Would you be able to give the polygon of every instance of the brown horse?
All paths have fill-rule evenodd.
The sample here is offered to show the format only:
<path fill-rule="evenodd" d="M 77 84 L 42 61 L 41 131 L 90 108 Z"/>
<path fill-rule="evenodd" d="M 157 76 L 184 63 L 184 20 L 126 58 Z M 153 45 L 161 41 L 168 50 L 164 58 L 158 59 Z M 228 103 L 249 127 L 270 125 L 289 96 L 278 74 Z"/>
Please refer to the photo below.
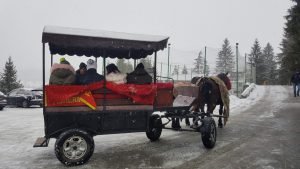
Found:
<path fill-rule="evenodd" d="M 212 77 L 194 77 L 191 82 L 199 86 L 199 92 L 198 96 L 194 102 L 192 103 L 193 109 L 191 110 L 198 112 L 205 112 L 204 110 L 204 106 L 207 105 L 207 112 L 205 113 L 209 113 L 212 114 L 214 110 L 217 105 L 220 105 L 219 111 L 219 115 L 223 115 L 223 108 L 224 104 L 222 100 L 220 89 L 220 85 L 224 85 L 216 82 L 216 79 Z M 231 88 L 231 84 L 229 79 L 227 76 L 228 73 L 222 73 L 217 75 L 217 77 L 223 81 L 227 89 L 228 90 L 232 89 Z M 219 117 L 218 125 L 221 129 L 223 126 L 222 117 Z M 225 123 L 226 125 L 226 120 Z M 189 123 L 188 121 L 187 124 Z"/>

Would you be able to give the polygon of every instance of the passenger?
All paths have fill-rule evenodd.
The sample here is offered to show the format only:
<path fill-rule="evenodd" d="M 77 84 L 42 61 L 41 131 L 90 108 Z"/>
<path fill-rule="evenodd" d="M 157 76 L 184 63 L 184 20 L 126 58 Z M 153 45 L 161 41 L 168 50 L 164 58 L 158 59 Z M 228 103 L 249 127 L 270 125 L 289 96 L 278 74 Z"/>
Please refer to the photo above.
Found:
<path fill-rule="evenodd" d="M 106 78 L 107 81 L 109 81 L 113 82 L 117 84 L 122 84 L 126 83 L 126 77 L 127 75 L 120 72 L 120 71 L 116 65 L 114 64 L 110 64 L 106 66 L 107 73 Z"/>
<path fill-rule="evenodd" d="M 50 77 L 49 84 L 62 85 L 67 85 L 74 84 L 76 79 L 75 75 L 75 71 L 74 69 L 66 59 L 62 57 L 59 64 L 58 63 L 54 63 L 51 68 L 51 73 Z"/>
<path fill-rule="evenodd" d="M 152 82 L 152 78 L 144 68 L 144 65 L 141 63 L 140 63 L 136 66 L 135 70 L 127 75 L 127 83 L 132 84 L 150 84 Z"/>
<path fill-rule="evenodd" d="M 83 84 L 82 80 L 87 70 L 87 65 L 85 63 L 81 62 L 79 66 L 79 68 L 80 69 L 76 70 L 76 84 Z"/>
<path fill-rule="evenodd" d="M 82 84 L 89 84 L 94 82 L 98 82 L 99 81 L 104 80 L 104 76 L 97 73 L 97 64 L 94 60 L 90 59 L 87 62 L 87 69 L 86 73 L 83 77 L 82 80 Z"/>

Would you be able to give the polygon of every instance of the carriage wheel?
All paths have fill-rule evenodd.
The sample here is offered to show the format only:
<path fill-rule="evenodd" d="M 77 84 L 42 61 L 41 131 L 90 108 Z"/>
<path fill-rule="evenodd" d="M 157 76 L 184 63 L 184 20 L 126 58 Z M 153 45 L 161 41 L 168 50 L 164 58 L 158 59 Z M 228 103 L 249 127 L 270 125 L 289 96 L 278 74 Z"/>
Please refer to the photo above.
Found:
<path fill-rule="evenodd" d="M 149 119 L 149 123 L 147 124 L 149 124 L 148 128 L 146 132 L 147 137 L 152 141 L 157 141 L 159 138 L 161 134 L 162 130 L 162 121 L 160 117 L 158 116 L 160 115 L 152 115 Z"/>
<path fill-rule="evenodd" d="M 61 134 L 57 140 L 56 139 L 55 148 L 55 153 L 58 160 L 67 166 L 71 166 L 80 165 L 85 163 L 89 160 L 93 153 L 94 149 L 94 141 L 90 134 L 82 130 L 78 129 L 70 129 Z"/>
<path fill-rule="evenodd" d="M 211 117 L 205 117 L 203 120 L 201 128 L 201 133 L 203 145 L 207 148 L 209 148 L 209 149 L 214 147 L 216 142 L 217 133 L 216 126 L 214 119 Z"/>

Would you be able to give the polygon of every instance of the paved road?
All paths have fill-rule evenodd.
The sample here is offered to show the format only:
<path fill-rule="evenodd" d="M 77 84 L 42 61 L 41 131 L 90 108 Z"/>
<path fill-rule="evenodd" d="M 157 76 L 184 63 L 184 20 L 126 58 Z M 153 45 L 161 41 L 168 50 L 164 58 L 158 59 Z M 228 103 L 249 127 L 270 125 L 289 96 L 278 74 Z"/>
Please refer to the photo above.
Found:
<path fill-rule="evenodd" d="M 195 168 L 224 169 L 239 168 L 243 169 L 248 168 L 266 168 L 270 169 L 274 168 L 278 169 L 279 168 L 288 169 L 292 168 L 299 169 L 300 167 L 300 97 L 295 98 L 291 96 L 291 88 L 285 87 L 286 88 L 277 87 L 277 90 L 273 91 L 274 87 L 268 87 L 265 95 L 262 100 L 248 110 L 238 115 L 231 118 L 230 123 L 225 129 L 219 130 L 218 141 L 218 145 L 223 142 L 227 145 L 222 146 L 218 146 L 214 149 L 198 156 L 199 157 L 175 168 Z"/>
<path fill-rule="evenodd" d="M 255 169 L 260 168 L 284 168 L 300 168 L 300 98 L 295 98 L 291 96 L 291 92 L 289 87 L 274 86 L 276 87 L 266 87 L 265 95 L 262 99 L 249 109 L 235 116 L 231 117 L 230 121 L 224 129 L 218 129 L 218 138 L 216 147 L 211 150 L 206 150 L 203 146 L 198 133 L 167 132 L 167 134 L 162 136 L 160 141 L 156 143 L 145 142 L 131 145 L 124 147 L 113 148 L 111 153 L 97 151 L 90 163 L 106 164 L 104 168 L 108 167 L 115 168 L 186 168 L 193 169 L 197 168 L 212 169 L 251 168 Z M 106 160 L 95 162 L 102 158 Z"/>
<path fill-rule="evenodd" d="M 291 94 L 290 88 L 278 86 L 266 87 L 266 92 L 263 98 L 249 109 L 231 116 L 227 126 L 225 128 L 217 130 L 218 134 L 216 146 L 210 150 L 205 149 L 202 143 L 200 134 L 195 132 L 181 132 L 169 130 L 163 130 L 160 141 L 156 142 L 151 142 L 146 138 L 145 133 L 121 134 L 97 136 L 94 138 L 96 147 L 93 155 L 89 162 L 85 165 L 73 168 L 88 169 L 92 168 L 109 169 L 124 168 L 133 169 L 138 168 L 149 169 L 172 168 L 183 168 L 192 169 L 199 168 L 210 169 L 261 168 L 265 169 L 278 168 L 300 168 L 300 98 L 294 98 Z M 43 122 L 42 113 L 40 108 L 25 109 L 17 108 L 6 108 L 0 114 L 0 169 L 15 168 L 21 169 L 34 168 L 58 168 L 65 168 L 56 158 L 54 152 L 54 145 L 55 139 L 50 141 L 49 147 L 45 148 L 31 148 L 36 137 L 43 135 Z"/>

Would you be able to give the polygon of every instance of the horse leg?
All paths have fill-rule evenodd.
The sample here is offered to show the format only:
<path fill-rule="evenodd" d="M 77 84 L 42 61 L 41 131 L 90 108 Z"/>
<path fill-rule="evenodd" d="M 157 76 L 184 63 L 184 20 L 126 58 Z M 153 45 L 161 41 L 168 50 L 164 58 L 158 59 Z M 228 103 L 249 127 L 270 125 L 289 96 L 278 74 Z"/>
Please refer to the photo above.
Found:
<path fill-rule="evenodd" d="M 179 119 L 174 117 L 172 117 L 172 125 L 171 125 L 173 129 L 177 129 L 178 127 L 178 123 Z"/>
<path fill-rule="evenodd" d="M 172 125 L 171 123 L 172 128 L 176 130 L 181 128 L 179 120 L 179 118 L 175 118 L 174 117 L 170 118 L 172 119 Z"/>
<path fill-rule="evenodd" d="M 207 113 L 209 114 L 213 114 L 213 112 L 216 106 L 216 104 L 207 104 Z"/>
<path fill-rule="evenodd" d="M 220 128 L 224 128 L 223 127 L 222 117 L 219 117 L 218 123 L 218 127 Z M 219 109 L 219 115 L 223 115 L 223 105 L 221 102 Z"/>
<path fill-rule="evenodd" d="M 186 117 L 185 120 L 186 126 L 190 126 L 190 123 L 189 118 Z"/>
<path fill-rule="evenodd" d="M 193 117 L 193 123 L 191 127 L 191 128 L 195 128 L 198 127 L 198 122 L 200 119 L 198 116 L 197 117 Z M 199 108 L 196 110 L 198 110 L 197 113 L 199 113 L 199 109 L 201 113 L 204 112 L 204 105 L 202 104 L 200 104 Z M 202 119 L 205 117 L 201 116 L 201 120 Z"/>

